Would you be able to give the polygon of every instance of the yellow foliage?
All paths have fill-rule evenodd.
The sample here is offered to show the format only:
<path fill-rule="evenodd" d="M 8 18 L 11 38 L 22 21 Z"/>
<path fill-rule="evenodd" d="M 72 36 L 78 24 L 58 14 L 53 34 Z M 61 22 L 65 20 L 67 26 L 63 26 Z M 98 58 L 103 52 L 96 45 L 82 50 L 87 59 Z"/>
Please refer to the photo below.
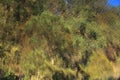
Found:
<path fill-rule="evenodd" d="M 97 51 L 95 52 L 94 52 L 92 56 L 91 56 L 89 61 L 85 69 L 86 72 L 90 74 L 90 80 L 98 79 L 103 80 L 107 79 L 107 78 L 113 74 L 113 71 L 111 63 L 110 63 L 104 54 L 103 51 L 98 51 L 100 52 Z"/>

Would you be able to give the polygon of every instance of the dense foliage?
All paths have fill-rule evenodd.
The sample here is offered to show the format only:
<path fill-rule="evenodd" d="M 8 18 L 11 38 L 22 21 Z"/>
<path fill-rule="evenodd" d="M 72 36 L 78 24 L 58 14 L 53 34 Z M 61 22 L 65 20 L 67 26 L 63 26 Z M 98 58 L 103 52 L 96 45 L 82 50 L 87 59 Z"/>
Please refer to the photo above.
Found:
<path fill-rule="evenodd" d="M 120 9 L 111 9 L 106 6 L 105 3 L 106 0 L 100 1 L 102 0 L 49 0 L 51 1 L 43 0 L 0 0 L 0 80 L 119 80 L 120 78 L 120 35 L 120 22 L 119 24 L 120 17 L 118 11 Z"/>

